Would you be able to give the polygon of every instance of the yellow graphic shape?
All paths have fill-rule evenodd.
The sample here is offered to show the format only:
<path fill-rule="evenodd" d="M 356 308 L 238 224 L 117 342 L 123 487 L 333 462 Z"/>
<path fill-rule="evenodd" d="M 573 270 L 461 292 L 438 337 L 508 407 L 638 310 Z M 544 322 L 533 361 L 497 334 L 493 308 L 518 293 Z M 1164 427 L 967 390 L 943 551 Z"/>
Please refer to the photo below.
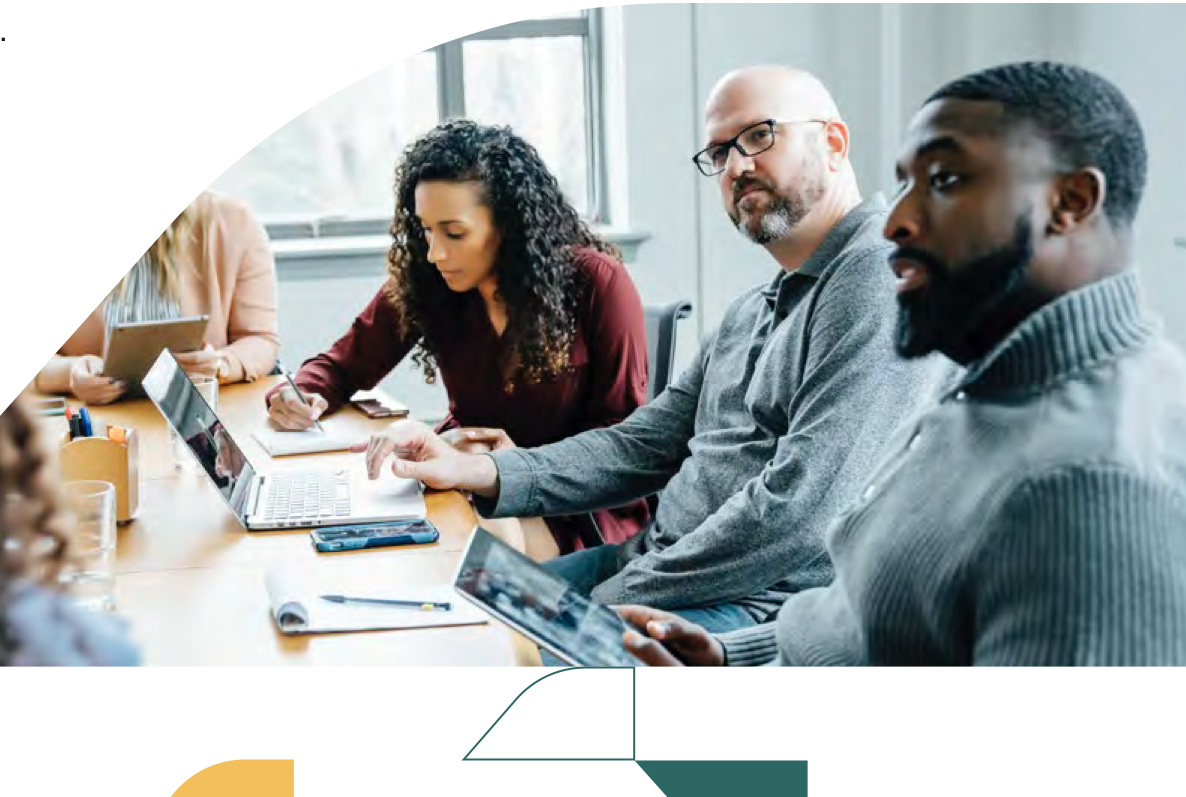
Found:
<path fill-rule="evenodd" d="M 294 797 L 294 760 L 233 760 L 211 766 L 192 776 L 174 793 L 173 797 Z"/>

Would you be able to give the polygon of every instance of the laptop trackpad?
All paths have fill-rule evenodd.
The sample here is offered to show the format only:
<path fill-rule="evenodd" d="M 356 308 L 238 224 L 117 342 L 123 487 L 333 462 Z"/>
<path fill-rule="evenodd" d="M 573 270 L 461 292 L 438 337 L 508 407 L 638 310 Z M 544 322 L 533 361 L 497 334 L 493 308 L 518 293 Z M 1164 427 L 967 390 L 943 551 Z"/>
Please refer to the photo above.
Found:
<path fill-rule="evenodd" d="M 352 517 L 399 518 L 425 518 L 426 510 L 420 482 L 395 476 L 388 471 L 382 473 L 377 480 L 368 479 L 365 467 L 361 464 L 351 468 Z"/>

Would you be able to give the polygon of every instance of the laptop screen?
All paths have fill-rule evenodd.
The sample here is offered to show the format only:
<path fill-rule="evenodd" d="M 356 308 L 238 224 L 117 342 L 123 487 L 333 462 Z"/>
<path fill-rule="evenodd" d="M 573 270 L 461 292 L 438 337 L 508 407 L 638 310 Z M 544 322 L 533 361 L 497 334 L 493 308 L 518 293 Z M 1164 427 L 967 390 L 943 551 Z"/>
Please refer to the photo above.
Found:
<path fill-rule="evenodd" d="M 241 521 L 246 518 L 249 487 L 255 476 L 255 471 L 236 442 L 185 372 L 166 348 L 159 356 L 142 381 L 145 391 L 172 427 L 183 440 L 208 476 Z"/>

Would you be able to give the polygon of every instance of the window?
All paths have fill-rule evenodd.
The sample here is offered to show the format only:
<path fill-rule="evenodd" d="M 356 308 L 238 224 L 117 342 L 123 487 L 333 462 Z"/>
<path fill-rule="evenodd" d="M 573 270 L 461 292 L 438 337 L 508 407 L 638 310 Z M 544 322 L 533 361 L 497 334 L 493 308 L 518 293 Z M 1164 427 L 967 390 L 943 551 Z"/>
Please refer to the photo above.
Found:
<path fill-rule="evenodd" d="M 599 37 L 600 11 L 595 9 L 514 23 L 449 42 L 406 59 L 358 81 L 301 114 L 251 150 L 214 182 L 213 188 L 248 200 L 276 238 L 352 232 L 384 233 L 394 206 L 392 179 L 394 166 L 405 145 L 443 119 L 465 116 L 484 123 L 508 124 L 538 148 L 572 203 L 586 218 L 605 220 L 600 134 Z"/>

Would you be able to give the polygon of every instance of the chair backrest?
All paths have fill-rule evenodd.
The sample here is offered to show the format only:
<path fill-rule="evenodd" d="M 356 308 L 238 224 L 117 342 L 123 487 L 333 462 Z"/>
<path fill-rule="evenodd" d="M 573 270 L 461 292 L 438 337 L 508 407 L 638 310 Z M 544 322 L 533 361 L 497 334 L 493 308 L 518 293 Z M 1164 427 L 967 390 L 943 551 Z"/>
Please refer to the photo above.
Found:
<path fill-rule="evenodd" d="M 692 309 L 691 303 L 687 301 L 678 301 L 663 305 L 649 305 L 644 308 L 648 353 L 649 381 L 648 402 L 665 389 L 671 378 L 674 365 L 676 345 L 676 327 L 679 320 L 690 316 Z"/>
<path fill-rule="evenodd" d="M 646 329 L 649 378 L 647 401 L 651 401 L 665 389 L 671 378 L 674 365 L 676 342 L 676 325 L 679 320 L 691 316 L 692 304 L 687 301 L 679 301 L 664 305 L 644 305 L 644 313 Z M 586 549 L 602 545 L 602 537 L 593 513 L 586 513 L 586 522 L 579 525 L 578 532 Z M 657 495 L 646 497 L 653 517 L 657 509 Z"/>

